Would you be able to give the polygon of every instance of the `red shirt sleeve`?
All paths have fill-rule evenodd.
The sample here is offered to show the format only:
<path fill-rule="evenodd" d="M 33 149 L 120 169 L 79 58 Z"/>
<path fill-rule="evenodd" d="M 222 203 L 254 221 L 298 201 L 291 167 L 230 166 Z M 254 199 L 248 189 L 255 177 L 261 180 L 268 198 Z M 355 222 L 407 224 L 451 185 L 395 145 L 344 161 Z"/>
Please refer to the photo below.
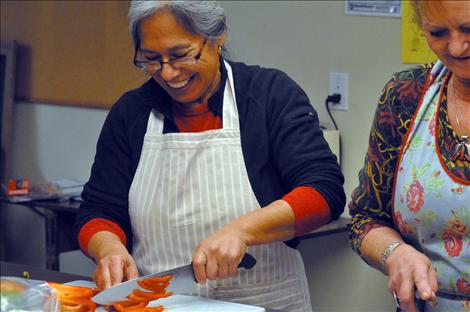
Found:
<path fill-rule="evenodd" d="M 295 234 L 296 236 L 304 234 L 314 230 L 325 224 L 327 224 L 330 218 L 330 211 L 327 203 L 323 196 L 316 190 L 312 187 L 306 186 L 301 186 L 294 189 L 283 197 L 283 200 L 289 203 L 293 211 L 295 218 Z"/>
<path fill-rule="evenodd" d="M 109 220 L 101 218 L 97 218 L 91 220 L 84 225 L 79 232 L 78 239 L 81 250 L 88 256 L 88 245 L 90 240 L 93 235 L 101 231 L 107 231 L 112 233 L 118 236 L 122 243 L 125 245 L 127 241 L 126 235 L 119 225 Z"/>

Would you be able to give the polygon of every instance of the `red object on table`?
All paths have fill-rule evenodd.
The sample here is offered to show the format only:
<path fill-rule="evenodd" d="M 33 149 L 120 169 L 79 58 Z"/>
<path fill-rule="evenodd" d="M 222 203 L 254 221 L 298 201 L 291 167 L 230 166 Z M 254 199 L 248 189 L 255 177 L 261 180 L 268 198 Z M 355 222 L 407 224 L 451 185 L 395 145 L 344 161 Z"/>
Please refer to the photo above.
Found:
<path fill-rule="evenodd" d="M 8 181 L 7 186 L 6 195 L 9 196 L 28 195 L 30 192 L 31 183 L 29 179 L 22 179 L 14 180 L 16 179 L 12 179 Z"/>

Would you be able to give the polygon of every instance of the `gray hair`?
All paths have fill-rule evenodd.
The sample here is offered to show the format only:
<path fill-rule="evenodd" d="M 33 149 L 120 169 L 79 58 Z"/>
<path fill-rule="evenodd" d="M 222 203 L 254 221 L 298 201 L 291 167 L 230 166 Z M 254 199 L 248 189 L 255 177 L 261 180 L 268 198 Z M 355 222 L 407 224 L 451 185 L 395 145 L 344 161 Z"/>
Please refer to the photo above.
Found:
<path fill-rule="evenodd" d="M 176 1 L 154 0 L 132 0 L 128 15 L 129 28 L 134 44 L 136 50 L 138 50 L 140 45 L 139 30 L 140 22 L 144 19 L 153 15 L 158 12 L 166 11 L 171 13 L 179 24 L 187 31 L 193 34 L 198 35 L 212 39 L 216 39 L 223 35 L 227 30 L 225 13 L 223 9 L 217 1 Z M 223 52 L 227 52 L 225 46 L 222 47 Z"/>

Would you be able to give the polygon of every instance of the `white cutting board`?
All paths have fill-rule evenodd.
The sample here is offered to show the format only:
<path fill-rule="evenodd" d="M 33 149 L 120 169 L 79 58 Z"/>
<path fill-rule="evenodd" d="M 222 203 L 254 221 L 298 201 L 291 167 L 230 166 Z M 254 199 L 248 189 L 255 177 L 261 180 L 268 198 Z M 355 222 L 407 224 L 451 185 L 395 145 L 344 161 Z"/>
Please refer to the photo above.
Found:
<path fill-rule="evenodd" d="M 172 295 L 172 296 L 150 302 L 148 306 L 156 306 L 163 305 L 165 309 L 164 312 L 241 312 L 264 312 L 265 308 L 248 305 L 230 302 L 211 299 L 203 297 L 183 295 Z M 89 287 L 95 288 L 95 283 L 81 280 L 65 283 L 69 285 Z M 98 307 L 95 312 L 107 312 L 104 307 Z"/>
<path fill-rule="evenodd" d="M 165 309 L 165 312 L 205 312 L 265 312 L 264 308 L 236 303 L 211 299 L 202 297 L 182 295 L 172 295 L 172 296 L 154 301 L 149 303 L 149 306 L 154 306 L 163 305 Z"/>

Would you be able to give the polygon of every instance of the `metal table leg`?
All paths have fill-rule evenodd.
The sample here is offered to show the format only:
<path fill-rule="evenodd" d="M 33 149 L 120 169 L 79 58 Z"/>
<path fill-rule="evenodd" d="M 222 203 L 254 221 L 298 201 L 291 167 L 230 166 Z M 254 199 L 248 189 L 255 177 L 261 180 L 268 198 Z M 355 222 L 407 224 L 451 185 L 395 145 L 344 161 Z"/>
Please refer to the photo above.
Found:
<path fill-rule="evenodd" d="M 46 267 L 48 270 L 52 270 L 59 271 L 59 263 L 58 240 L 58 224 L 57 215 L 55 211 L 47 209 L 44 209 L 43 213 L 45 217 L 46 227 Z"/>

